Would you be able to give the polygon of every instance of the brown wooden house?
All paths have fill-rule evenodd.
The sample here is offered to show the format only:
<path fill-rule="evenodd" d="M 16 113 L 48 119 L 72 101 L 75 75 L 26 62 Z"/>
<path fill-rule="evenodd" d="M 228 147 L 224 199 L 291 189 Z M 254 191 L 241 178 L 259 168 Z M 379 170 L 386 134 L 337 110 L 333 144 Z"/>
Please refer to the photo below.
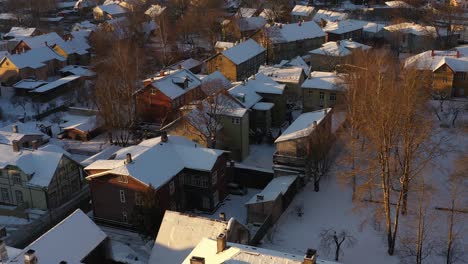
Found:
<path fill-rule="evenodd" d="M 143 82 L 143 88 L 136 92 L 136 97 L 137 109 L 138 115 L 142 121 L 152 123 L 160 124 L 172 121 L 179 108 L 195 100 L 203 99 L 204 95 L 201 89 L 201 81 L 198 77 L 188 70 L 184 69 L 180 69 L 172 72 L 161 72 L 158 76 L 148 79 Z"/>
<path fill-rule="evenodd" d="M 177 136 L 167 136 L 164 132 L 161 137 L 146 140 L 135 146 L 125 148 L 117 151 L 111 160 L 97 160 L 85 168 L 90 184 L 95 219 L 128 226 L 133 224 L 137 208 L 141 205 L 143 196 L 151 185 L 155 190 L 158 200 L 157 206 L 163 211 L 168 209 L 179 211 L 194 209 L 212 212 L 226 196 L 226 166 L 227 158 L 224 151 L 204 148 L 185 138 Z"/>

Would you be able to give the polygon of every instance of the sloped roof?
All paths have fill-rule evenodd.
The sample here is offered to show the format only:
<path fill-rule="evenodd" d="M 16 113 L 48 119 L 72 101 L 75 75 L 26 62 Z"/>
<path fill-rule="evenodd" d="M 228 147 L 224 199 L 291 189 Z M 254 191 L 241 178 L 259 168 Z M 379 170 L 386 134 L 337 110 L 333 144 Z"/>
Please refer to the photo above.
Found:
<path fill-rule="evenodd" d="M 310 16 L 313 12 L 315 8 L 316 7 L 311 6 L 301 5 L 295 5 L 292 11 L 291 10 L 291 15 L 296 16 Z"/>
<path fill-rule="evenodd" d="M 266 29 L 267 34 L 270 40 L 274 43 L 284 43 L 296 41 L 300 40 L 311 39 L 321 37 L 323 37 L 327 34 L 313 21 L 302 22 L 289 24 L 277 24 Z"/>
<path fill-rule="evenodd" d="M 29 90 L 34 89 L 42 85 L 47 84 L 47 82 L 28 79 L 22 79 L 22 80 L 14 84 L 13 87 L 19 89 L 25 89 Z"/>
<path fill-rule="evenodd" d="M 283 94 L 285 88 L 285 84 L 280 84 L 275 81 L 271 78 L 262 73 L 255 74 L 255 80 L 253 77 L 249 78 L 246 82 L 239 84 L 230 89 L 229 93 L 236 98 L 245 98 L 239 101 L 247 108 L 250 108 L 262 99 L 260 93 L 271 94 Z"/>
<path fill-rule="evenodd" d="M 202 240 L 185 259 L 181 264 L 190 264 L 190 260 L 193 256 L 202 257 L 205 259 L 205 264 L 218 264 L 222 263 L 229 264 L 238 264 L 242 263 L 257 264 L 273 263 L 276 264 L 303 264 L 304 257 L 272 250 L 227 242 L 227 248 L 223 252 L 217 253 L 217 241 L 207 238 L 203 238 Z M 327 261 L 317 259 L 315 264 L 338 264 L 337 262 Z"/>
<path fill-rule="evenodd" d="M 425 26 L 418 24 L 406 22 L 402 23 L 386 26 L 383 28 L 388 31 L 393 32 L 397 31 L 406 34 L 411 34 L 419 36 L 427 36 L 429 35 L 435 37 L 437 36 L 437 32 L 435 27 L 431 26 Z M 447 30 L 439 30 L 439 35 L 443 36 L 447 34 Z"/>
<path fill-rule="evenodd" d="M 13 64 L 19 69 L 28 68 L 39 68 L 45 66 L 44 63 L 51 60 L 66 61 L 66 59 L 58 54 L 49 47 L 44 47 L 32 49 L 23 53 L 10 55 L 6 56 L 6 58 L 10 59 Z"/>
<path fill-rule="evenodd" d="M 367 50 L 371 48 L 371 47 L 360 43 L 348 40 L 343 40 L 339 41 L 332 41 L 322 44 L 322 47 L 311 51 L 309 51 L 309 53 L 314 54 L 324 55 L 328 56 L 341 57 L 347 56 L 351 54 L 353 49 L 357 49 L 358 48 L 362 50 Z"/>
<path fill-rule="evenodd" d="M 157 5 L 151 5 L 144 13 L 149 16 L 153 18 L 154 18 L 162 14 L 166 8 L 160 5 L 156 4 Z"/>
<path fill-rule="evenodd" d="M 89 67 L 78 65 L 68 65 L 61 69 L 60 68 L 60 72 L 66 73 L 70 73 L 74 75 L 86 77 L 91 77 L 96 75 L 97 74 L 88 68 Z"/>
<path fill-rule="evenodd" d="M 54 89 L 58 88 L 61 86 L 69 83 L 80 78 L 80 76 L 74 75 L 70 75 L 56 80 L 45 85 L 39 87 L 29 92 L 34 93 L 42 93 L 47 92 Z"/>
<path fill-rule="evenodd" d="M 261 192 L 256 195 L 255 195 L 245 204 L 252 204 L 272 201 L 276 200 L 278 196 L 283 194 L 288 190 L 291 185 L 297 178 L 297 176 L 279 176 L 281 177 L 276 177 L 271 180 L 268 184 Z M 257 197 L 259 195 L 263 196 L 262 200 L 258 200 Z"/>
<path fill-rule="evenodd" d="M 456 47 L 455 46 L 455 50 L 459 51 L 462 56 L 467 57 L 468 57 L 468 45 L 464 45 Z"/>
<path fill-rule="evenodd" d="M 468 57 L 464 56 L 459 52 L 460 57 L 457 58 L 457 51 L 426 51 L 408 58 L 405 62 L 405 67 L 413 67 L 419 70 L 428 70 L 435 71 L 446 63 L 454 72 L 468 72 Z"/>
<path fill-rule="evenodd" d="M 340 88 L 340 84 L 341 80 L 339 74 L 338 74 L 334 72 L 325 72 L 315 71 L 310 74 L 310 78 L 306 79 L 302 85 L 301 88 L 312 89 L 335 90 L 339 90 Z"/>
<path fill-rule="evenodd" d="M 256 17 L 252 17 L 240 18 L 238 21 L 239 28 L 241 32 L 248 31 L 257 30 L 263 28 L 266 24 L 267 22 L 265 18 L 260 16 Z"/>
<path fill-rule="evenodd" d="M 4 35 L 4 37 L 12 37 L 16 39 L 21 39 L 29 37 L 36 31 L 36 28 L 18 27 L 12 27 L 9 32 Z"/>
<path fill-rule="evenodd" d="M 344 20 L 345 19 L 349 16 L 347 15 L 349 14 L 345 13 L 321 9 L 317 11 L 317 12 L 314 16 L 313 21 L 317 22 L 317 23 L 321 21 L 323 18 L 323 20 L 332 21 Z"/>
<path fill-rule="evenodd" d="M 265 50 L 263 47 L 253 40 L 249 39 L 236 45 L 230 48 L 229 48 L 222 52 L 223 55 L 233 62 L 238 65 L 264 52 Z"/>
<path fill-rule="evenodd" d="M 286 67 L 289 66 L 294 66 L 301 67 L 306 75 L 309 75 L 310 70 L 310 66 L 308 65 L 307 64 L 302 57 L 298 56 L 294 58 L 289 60 L 283 60 L 277 65 L 274 66 Z"/>
<path fill-rule="evenodd" d="M 310 135 L 313 130 L 313 124 L 315 120 L 318 126 L 321 121 L 325 118 L 327 114 L 332 108 L 328 108 L 326 114 L 324 109 L 311 112 L 304 113 L 299 116 L 275 141 L 275 143 L 279 143 L 293 139 L 301 138 Z"/>
<path fill-rule="evenodd" d="M 212 73 L 203 77 L 199 76 L 202 82 L 202 89 L 204 89 L 206 91 L 204 88 L 204 85 L 209 85 L 209 83 L 213 83 L 214 84 L 219 85 L 219 89 L 226 89 L 231 87 L 232 86 L 232 82 L 227 79 L 221 72 L 217 71 L 216 71 Z M 209 89 L 211 89 L 212 90 L 210 86 Z"/>
<path fill-rule="evenodd" d="M 228 222 L 226 221 L 216 220 L 208 218 L 180 213 L 172 211 L 166 210 L 153 248 L 149 260 L 149 264 L 170 263 L 181 263 L 184 259 L 197 245 L 204 237 L 212 238 L 214 239 L 228 227 Z"/>
<path fill-rule="evenodd" d="M 239 8 L 237 13 L 236 15 L 240 17 L 246 18 L 251 17 L 255 16 L 254 15 L 257 11 L 258 10 L 254 8 L 250 8 L 242 7 L 240 8 Z"/>
<path fill-rule="evenodd" d="M 88 176 L 88 178 L 93 178 L 108 174 L 127 175 L 147 184 L 151 184 L 156 188 L 162 186 L 183 169 L 186 168 L 203 171 L 211 171 L 219 156 L 225 152 L 221 150 L 204 148 L 186 138 L 178 136 L 168 136 L 168 142 L 162 142 L 160 137 L 149 139 L 144 141 L 137 145 L 124 148 L 115 152 L 116 156 L 112 161 L 103 163 L 98 160 L 85 168 L 86 170 L 93 169 L 97 169 L 108 170 L 104 173 Z M 133 162 L 129 164 L 125 164 L 126 154 L 131 153 Z"/>
<path fill-rule="evenodd" d="M 259 69 L 259 73 L 262 73 L 277 82 L 286 83 L 299 83 L 300 79 L 304 72 L 303 68 L 296 66 L 265 66 L 261 65 Z"/>
<path fill-rule="evenodd" d="M 97 8 L 101 9 L 104 12 L 111 15 L 119 15 L 127 13 L 128 11 L 127 9 L 115 3 L 110 3 L 112 4 L 104 5 L 100 5 L 95 8 Z"/>
<path fill-rule="evenodd" d="M 412 6 L 407 3 L 403 1 L 387 1 L 386 0 L 385 5 L 392 8 L 413 8 L 413 6 Z"/>
<path fill-rule="evenodd" d="M 200 86 L 202 81 L 194 74 L 189 70 L 183 68 L 179 70 L 173 71 L 170 74 L 162 76 L 157 76 L 153 78 L 154 81 L 150 84 L 155 88 L 159 90 L 169 98 L 174 99 L 184 94 L 188 91 Z M 184 80 L 188 80 L 188 87 L 184 89 L 178 83 L 183 84 Z"/>
<path fill-rule="evenodd" d="M 364 24 L 360 21 L 356 20 L 343 20 L 339 21 L 333 22 L 328 22 L 324 28 L 322 29 L 326 32 L 336 34 L 343 34 L 349 32 L 355 31 L 363 28 Z"/>
<path fill-rule="evenodd" d="M 33 242 L 24 249 L 22 253 L 11 259 L 8 263 L 24 263 L 24 253 L 31 249 L 35 251 L 36 256 L 40 263 L 58 263 L 65 260 L 68 263 L 79 263 L 100 244 L 108 237 L 88 216 L 79 209 L 78 209 L 70 215 Z"/>
<path fill-rule="evenodd" d="M 66 41 L 55 32 L 51 32 L 51 33 L 44 34 L 26 38 L 22 39 L 22 40 L 26 45 L 32 49 L 44 47 L 46 42 L 48 46 L 51 46 L 55 44 L 61 44 L 65 42 Z"/>
<path fill-rule="evenodd" d="M 4 127 L 0 128 L 0 144 L 12 144 L 13 139 L 14 140 L 21 140 L 24 136 L 31 135 L 37 135 L 42 136 L 43 139 L 49 139 L 49 136 L 42 133 L 36 124 L 31 122 L 29 123 L 23 123 L 19 122 L 14 125 L 16 125 L 18 129 L 18 133 L 14 133 L 13 130 L 12 125 L 8 125 Z"/>

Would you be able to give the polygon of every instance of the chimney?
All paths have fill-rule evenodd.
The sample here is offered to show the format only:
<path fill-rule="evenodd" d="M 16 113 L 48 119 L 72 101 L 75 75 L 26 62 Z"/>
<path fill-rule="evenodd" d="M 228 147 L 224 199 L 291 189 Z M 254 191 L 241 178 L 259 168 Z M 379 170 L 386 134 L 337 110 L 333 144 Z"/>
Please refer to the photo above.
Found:
<path fill-rule="evenodd" d="M 205 259 L 202 257 L 192 256 L 190 260 L 190 264 L 205 264 Z"/>
<path fill-rule="evenodd" d="M 226 214 L 223 212 L 222 211 L 219 215 L 219 218 L 224 221 L 226 221 Z"/>
<path fill-rule="evenodd" d="M 458 49 L 456 53 L 456 58 L 460 58 L 460 52 Z"/>
<path fill-rule="evenodd" d="M 257 201 L 263 201 L 264 200 L 264 196 L 262 195 L 256 195 Z"/>
<path fill-rule="evenodd" d="M 282 28 L 282 24 L 280 22 L 279 27 L 281 30 Z"/>
<path fill-rule="evenodd" d="M 222 233 L 218 235 L 217 240 L 217 253 L 219 253 L 223 252 L 226 248 L 226 243 L 227 245 L 226 238 L 226 234 Z"/>
<path fill-rule="evenodd" d="M 162 131 L 161 134 L 161 142 L 165 142 L 164 143 L 168 142 L 168 136 L 166 131 Z"/>
<path fill-rule="evenodd" d="M 12 127 L 13 133 L 19 133 L 18 126 L 17 124 L 13 124 Z"/>
<path fill-rule="evenodd" d="M 37 150 L 39 146 L 39 141 L 38 140 L 34 140 L 30 143 L 32 143 L 32 148 L 33 150 Z"/>
<path fill-rule="evenodd" d="M 44 43 L 47 48 L 48 46 L 48 42 L 46 40 Z"/>
<path fill-rule="evenodd" d="M 328 111 L 328 109 L 326 107 L 324 110 L 324 115 L 327 115 Z"/>
<path fill-rule="evenodd" d="M 182 64 L 178 64 L 180 65 L 177 65 L 177 69 L 180 70 L 182 69 Z"/>
<path fill-rule="evenodd" d="M 125 164 L 129 164 L 132 163 L 132 158 L 131 153 L 127 153 L 126 155 L 126 159 Z"/>
<path fill-rule="evenodd" d="M 19 141 L 15 140 L 13 140 L 12 143 L 13 152 L 19 152 L 20 150 L 20 148 Z"/>
<path fill-rule="evenodd" d="M 4 241 L 2 240 L 0 240 L 0 263 L 5 263 L 8 259 L 8 254 L 6 249 L 6 245 Z"/>
<path fill-rule="evenodd" d="M 317 127 L 317 121 L 313 121 L 313 123 L 312 127 L 315 128 Z"/>
<path fill-rule="evenodd" d="M 60 261 L 59 264 L 67 264 L 67 261 Z"/>
<path fill-rule="evenodd" d="M 36 255 L 34 250 L 30 249 L 24 255 L 24 264 L 37 264 L 38 262 Z"/>
<path fill-rule="evenodd" d="M 316 264 L 316 250 L 312 249 L 307 249 L 306 254 L 304 257 L 303 264 Z"/>
<path fill-rule="evenodd" d="M 165 74 L 164 70 L 161 70 L 160 72 L 160 76 L 165 76 Z"/>
<path fill-rule="evenodd" d="M 433 50 L 431 50 L 431 56 L 434 57 L 435 55 L 435 51 Z"/>

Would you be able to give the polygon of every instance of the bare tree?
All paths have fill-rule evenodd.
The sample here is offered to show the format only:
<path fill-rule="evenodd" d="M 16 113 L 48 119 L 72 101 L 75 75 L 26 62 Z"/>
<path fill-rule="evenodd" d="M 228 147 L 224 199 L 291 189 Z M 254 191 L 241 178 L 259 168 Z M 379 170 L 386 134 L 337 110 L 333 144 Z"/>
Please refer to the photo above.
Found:
<path fill-rule="evenodd" d="M 333 229 L 324 229 L 320 234 L 320 247 L 327 255 L 333 247 L 334 251 L 334 257 L 335 261 L 339 261 L 339 257 L 343 254 L 342 247 L 350 248 L 356 246 L 357 240 L 349 231 L 343 230 L 338 233 Z"/>
<path fill-rule="evenodd" d="M 137 194 L 136 197 L 136 205 L 134 210 L 132 213 L 132 225 L 149 238 L 153 238 L 158 231 L 163 218 L 164 212 L 160 207 L 159 203 L 160 199 L 158 193 L 154 187 L 150 184 L 146 190 Z"/>
<path fill-rule="evenodd" d="M 23 117 L 26 118 L 27 112 L 27 107 L 30 103 L 31 100 L 27 97 L 14 96 L 11 100 L 11 103 L 16 107 L 21 107 L 23 110 Z"/>

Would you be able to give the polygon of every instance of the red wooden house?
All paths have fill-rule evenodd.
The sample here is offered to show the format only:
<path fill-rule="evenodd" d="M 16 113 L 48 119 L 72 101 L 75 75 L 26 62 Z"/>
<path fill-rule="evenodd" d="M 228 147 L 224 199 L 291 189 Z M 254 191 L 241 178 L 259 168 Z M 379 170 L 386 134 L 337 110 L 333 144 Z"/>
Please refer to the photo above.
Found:
<path fill-rule="evenodd" d="M 143 195 L 150 185 L 157 189 L 158 207 L 162 210 L 173 210 L 182 211 L 192 209 L 196 209 L 210 212 L 215 210 L 220 202 L 226 197 L 226 170 L 227 154 L 220 150 L 204 148 L 183 137 L 175 136 L 168 136 L 164 134 L 160 137 L 146 140 L 137 145 L 118 150 L 109 160 L 97 160 L 85 168 L 90 184 L 95 219 L 103 221 L 123 225 L 132 226 L 135 209 L 141 205 Z"/>
<path fill-rule="evenodd" d="M 177 113 L 179 108 L 195 100 L 203 99 L 203 93 L 201 89 L 201 80 L 193 73 L 186 69 L 180 69 L 172 72 L 161 72 L 158 76 L 148 79 L 143 82 L 144 87 L 137 92 L 136 96 L 138 117 L 144 122 L 160 124 L 172 121 L 175 113 Z"/>

